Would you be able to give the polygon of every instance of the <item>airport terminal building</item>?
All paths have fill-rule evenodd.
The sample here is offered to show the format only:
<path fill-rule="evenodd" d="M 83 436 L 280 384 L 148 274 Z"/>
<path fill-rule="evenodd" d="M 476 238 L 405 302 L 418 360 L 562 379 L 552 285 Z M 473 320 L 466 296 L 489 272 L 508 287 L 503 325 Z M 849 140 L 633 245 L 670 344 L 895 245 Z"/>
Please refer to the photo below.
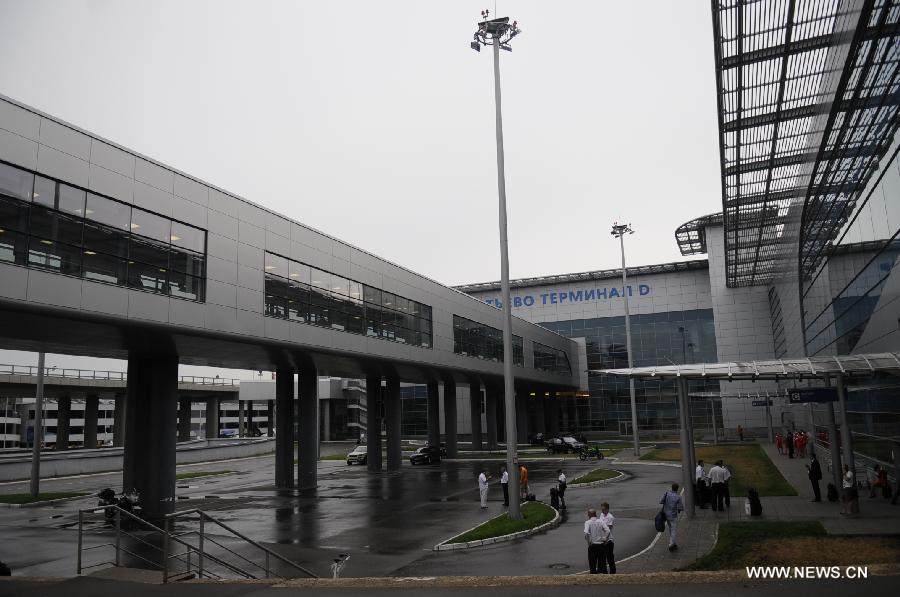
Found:
<path fill-rule="evenodd" d="M 129 359 L 124 414 L 124 487 L 140 486 L 154 514 L 172 511 L 179 363 L 274 371 L 273 395 L 276 442 L 276 486 L 316 486 L 316 442 L 301 442 L 295 471 L 293 438 L 321 438 L 320 377 L 361 381 L 334 390 L 356 393 L 354 413 L 328 410 L 349 424 L 363 412 L 370 435 L 368 468 L 381 471 L 381 433 L 385 429 L 388 471 L 401 468 L 400 434 L 425 434 L 432 443 L 445 439 L 453 455 L 459 435 L 494 448 L 503 434 L 503 326 L 496 281 L 451 288 L 9 98 L 0 97 L 0 334 L 7 348 Z M 512 304 L 516 418 L 520 441 L 530 431 L 573 431 L 630 434 L 629 380 L 601 371 L 627 367 L 623 296 L 630 298 L 634 363 L 637 367 L 689 367 L 702 373 L 704 364 L 754 363 L 785 358 L 830 358 L 842 372 L 841 356 L 883 354 L 900 365 L 900 238 L 900 164 L 897 159 L 900 97 L 900 8 L 891 0 L 820 3 L 813 12 L 787 10 L 779 3 L 713 2 L 713 15 L 722 193 L 722 212 L 672 224 L 681 253 L 699 260 L 630 268 L 624 289 L 618 269 L 513 281 Z M 775 426 L 819 427 L 827 414 L 822 406 L 792 405 L 783 394 L 798 381 L 703 379 L 690 381 L 690 414 L 694 429 L 766 429 L 768 401 Z M 847 380 L 849 427 L 880 458 L 900 436 L 900 381 L 872 365 L 870 375 Z M 670 434 L 679 426 L 673 381 L 637 381 L 640 431 Z"/>

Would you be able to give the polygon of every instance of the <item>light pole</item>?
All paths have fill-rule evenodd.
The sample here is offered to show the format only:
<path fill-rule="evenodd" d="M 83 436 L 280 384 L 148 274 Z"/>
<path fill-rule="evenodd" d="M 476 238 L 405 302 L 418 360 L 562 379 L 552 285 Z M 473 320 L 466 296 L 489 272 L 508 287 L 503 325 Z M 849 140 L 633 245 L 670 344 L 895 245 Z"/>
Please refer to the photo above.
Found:
<path fill-rule="evenodd" d="M 522 517 L 518 498 L 520 484 L 517 451 L 517 425 L 513 370 L 513 358 L 511 328 L 512 324 L 509 277 L 505 177 L 499 69 L 499 49 L 510 51 L 509 41 L 520 33 L 516 21 L 509 25 L 509 17 L 497 18 L 488 21 L 489 11 L 485 10 L 481 12 L 482 19 L 470 45 L 472 49 L 480 52 L 481 46 L 493 46 L 497 163 L 498 174 L 499 220 L 501 258 L 501 275 L 503 320 L 505 420 L 507 455 L 507 470 L 509 474 L 509 488 L 514 497 L 510 501 L 508 516 L 514 520 Z"/>
<path fill-rule="evenodd" d="M 629 294 L 627 284 L 627 275 L 625 262 L 624 241 L 624 235 L 634 233 L 629 224 L 619 224 L 615 222 L 610 233 L 620 239 L 620 244 L 622 263 L 622 278 L 625 316 L 626 336 L 626 348 L 628 360 L 628 367 L 633 369 L 633 361 L 631 335 L 629 304 Z M 630 396 L 633 438 L 633 450 L 636 457 L 640 456 L 638 425 L 635 389 L 633 377 L 629 377 Z"/>

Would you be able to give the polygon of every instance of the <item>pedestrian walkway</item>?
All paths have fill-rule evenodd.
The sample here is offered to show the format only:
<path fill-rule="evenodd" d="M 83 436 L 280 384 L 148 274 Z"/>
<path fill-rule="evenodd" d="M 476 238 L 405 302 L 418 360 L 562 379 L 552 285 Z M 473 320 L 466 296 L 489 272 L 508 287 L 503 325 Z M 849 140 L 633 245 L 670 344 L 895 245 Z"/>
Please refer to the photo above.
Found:
<path fill-rule="evenodd" d="M 701 519 L 690 520 L 683 516 L 679 521 L 677 537 L 678 551 L 670 552 L 668 548 L 668 531 L 659 534 L 653 544 L 644 552 L 617 564 L 617 573 L 633 573 L 664 572 L 682 568 L 707 553 L 714 547 L 717 534 L 718 522 L 713 520 Z M 654 513 L 648 519 L 647 524 L 653 524 Z"/>

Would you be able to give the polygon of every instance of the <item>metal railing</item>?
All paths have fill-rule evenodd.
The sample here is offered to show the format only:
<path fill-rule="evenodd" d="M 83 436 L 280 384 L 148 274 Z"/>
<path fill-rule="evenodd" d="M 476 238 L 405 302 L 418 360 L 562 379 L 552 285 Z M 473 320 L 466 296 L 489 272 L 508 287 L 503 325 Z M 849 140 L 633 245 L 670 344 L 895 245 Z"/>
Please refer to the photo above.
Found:
<path fill-rule="evenodd" d="M 119 371 L 108 371 L 49 367 L 44 367 L 44 375 L 48 377 L 87 380 L 114 381 L 127 381 L 127 373 Z M 236 386 L 240 384 L 241 379 L 203 376 L 184 375 L 179 377 L 179 383 L 189 383 L 198 385 L 231 386 Z M 14 375 L 37 376 L 38 370 L 37 366 L 0 364 L 0 375 Z"/>
<path fill-rule="evenodd" d="M 123 565 L 123 556 L 128 556 L 140 565 L 162 572 L 163 583 L 195 577 L 220 580 L 228 578 L 290 578 L 280 573 L 286 570 L 311 578 L 318 578 L 314 573 L 254 541 L 203 511 L 195 509 L 165 515 L 162 528 L 114 505 L 78 511 L 77 574 L 92 568 Z M 98 516 L 114 533 L 114 541 L 84 547 L 85 523 Z M 113 559 L 105 559 L 89 564 L 84 564 L 84 553 L 105 548 L 113 548 Z M 238 539 L 240 545 L 250 547 L 260 562 L 226 545 L 226 541 Z M 215 535 L 209 532 L 210 524 L 218 531 Z M 198 528 L 189 528 L 195 522 Z"/>

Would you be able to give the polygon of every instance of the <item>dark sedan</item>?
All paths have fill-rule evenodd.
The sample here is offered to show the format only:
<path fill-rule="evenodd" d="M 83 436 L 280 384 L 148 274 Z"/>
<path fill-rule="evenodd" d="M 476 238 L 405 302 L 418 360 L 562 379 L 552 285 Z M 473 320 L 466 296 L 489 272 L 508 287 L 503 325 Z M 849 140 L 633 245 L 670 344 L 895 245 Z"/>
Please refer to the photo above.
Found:
<path fill-rule="evenodd" d="M 441 459 L 441 449 L 428 446 L 417 448 L 411 455 L 410 460 L 411 464 L 429 464 L 440 463 Z"/>

